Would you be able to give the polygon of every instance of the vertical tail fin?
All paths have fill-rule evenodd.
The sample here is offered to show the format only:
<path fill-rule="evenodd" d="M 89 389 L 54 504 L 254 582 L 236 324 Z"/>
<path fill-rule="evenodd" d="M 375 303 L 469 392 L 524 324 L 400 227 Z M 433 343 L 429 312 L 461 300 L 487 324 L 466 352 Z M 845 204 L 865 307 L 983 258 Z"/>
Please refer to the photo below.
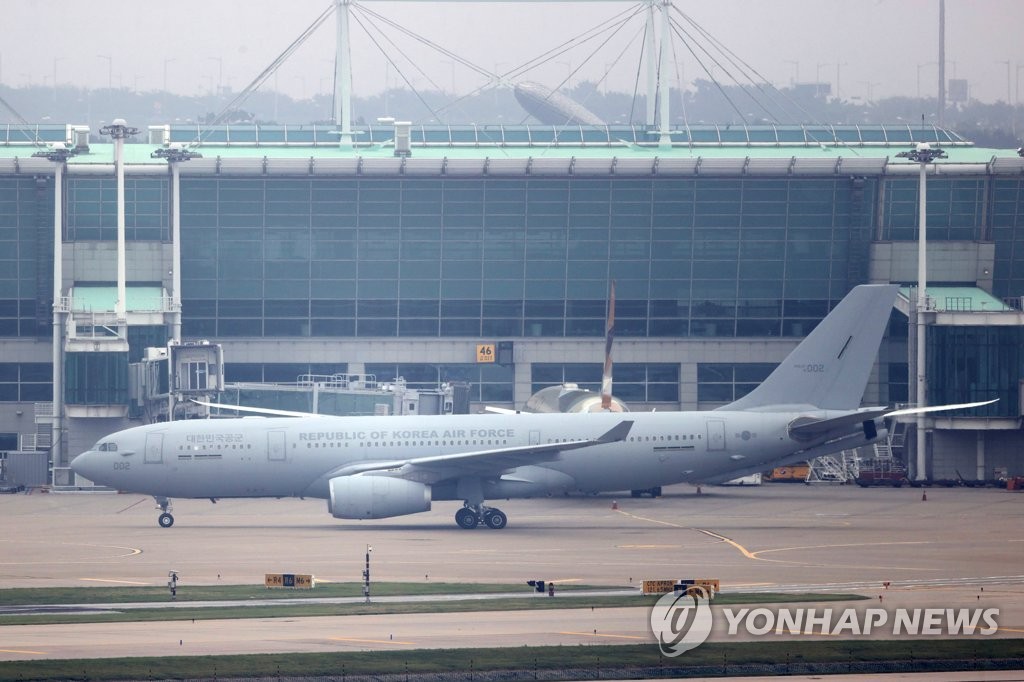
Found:
<path fill-rule="evenodd" d="M 729 410 L 755 409 L 773 405 L 810 405 L 823 409 L 849 410 L 859 407 L 898 290 L 895 285 L 862 285 L 854 288 L 829 314 L 787 357 L 760 386 L 744 397 L 720 409 Z"/>

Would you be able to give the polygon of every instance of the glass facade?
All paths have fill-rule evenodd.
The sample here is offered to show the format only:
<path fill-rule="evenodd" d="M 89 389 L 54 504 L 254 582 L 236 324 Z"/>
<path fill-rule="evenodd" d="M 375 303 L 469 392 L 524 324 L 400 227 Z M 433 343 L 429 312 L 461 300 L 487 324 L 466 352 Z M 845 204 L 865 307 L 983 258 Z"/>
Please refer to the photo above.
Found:
<path fill-rule="evenodd" d="M 927 184 L 927 238 L 942 241 L 975 241 L 988 239 L 985 223 L 987 180 L 984 176 L 960 178 L 943 177 L 928 177 Z M 911 177 L 888 178 L 884 184 L 881 235 L 882 241 L 916 241 L 919 211 L 919 180 L 917 176 Z"/>
<path fill-rule="evenodd" d="M 991 224 L 991 238 L 995 243 L 995 262 L 993 294 L 999 297 L 1024 297 L 1024 178 L 1016 177 L 996 177 L 992 181 L 990 220 Z"/>
<path fill-rule="evenodd" d="M 1020 383 L 1024 377 L 1024 327 L 931 326 L 928 331 L 927 341 L 928 381 L 927 400 L 930 405 L 948 404 L 999 399 L 997 403 L 972 410 L 969 416 L 1020 417 Z"/>
<path fill-rule="evenodd" d="M 117 189 L 115 177 L 69 177 L 66 188 L 66 238 L 70 241 L 117 241 Z M 129 241 L 169 241 L 169 180 L 165 178 L 125 177 L 125 238 Z"/>
<path fill-rule="evenodd" d="M 917 240 L 917 176 L 701 176 L 606 177 L 260 176 L 185 176 L 181 183 L 183 326 L 185 339 L 387 337 L 512 339 L 603 336 L 608 281 L 617 282 L 616 333 L 620 338 L 803 337 L 853 285 L 867 281 L 870 240 Z M 45 340 L 52 334 L 53 177 L 0 176 L 0 337 Z M 1005 175 L 937 176 L 928 178 L 929 239 L 993 241 L 995 245 L 994 295 L 1024 297 L 1024 177 Z M 111 242 L 117 237 L 114 178 L 66 175 L 66 240 Z M 401 376 L 411 383 L 469 381 L 475 402 L 510 402 L 512 371 L 499 365 L 380 365 L 366 370 L 384 381 Z M 170 232 L 169 177 L 127 177 L 128 240 L 166 242 Z M 666 364 L 616 365 L 616 394 L 628 402 L 673 402 L 679 399 L 678 373 L 663 378 Z M 743 365 L 701 365 L 698 389 L 700 403 L 726 402 L 738 398 L 760 379 L 735 374 Z M 249 364 L 228 362 L 228 381 L 294 381 L 300 374 L 346 373 L 347 365 Z M 594 389 L 600 382 L 600 364 L 535 365 L 534 388 L 569 381 Z M 24 377 L 26 363 L 6 363 L 0 370 L 0 402 L 45 398 L 41 383 Z M 166 329 L 134 327 L 129 331 L 132 361 L 145 345 L 165 346 Z M 890 399 L 907 395 L 904 363 L 892 363 L 888 370 Z M 890 330 L 905 337 L 902 315 Z M 983 346 L 1006 357 L 1000 342 Z"/>
<path fill-rule="evenodd" d="M 65 402 L 70 405 L 126 405 L 128 401 L 128 353 L 118 352 L 70 352 L 65 355 L 64 380 L 64 394 Z"/>
<path fill-rule="evenodd" d="M 52 337 L 53 205 L 53 177 L 0 176 L 0 337 Z"/>
<path fill-rule="evenodd" d="M 744 396 L 758 386 L 778 366 L 773 363 L 698 363 L 697 368 L 698 389 L 697 397 L 699 403 L 730 403 Z"/>
<path fill-rule="evenodd" d="M 400 378 L 404 379 L 410 388 L 436 388 L 441 382 L 465 382 L 469 384 L 469 400 L 473 402 L 513 402 L 513 393 L 514 367 L 495 364 L 461 364 L 367 363 L 365 367 L 366 373 L 374 376 L 378 382 L 392 382 Z"/>
<path fill-rule="evenodd" d="M 0 402 L 47 402 L 52 400 L 53 377 L 52 372 L 52 363 L 18 363 L 0 362 Z"/>
<path fill-rule="evenodd" d="M 680 399 L 679 391 L 680 369 L 677 363 L 615 363 L 613 369 L 613 394 L 626 403 L 655 403 L 659 402 L 678 403 Z M 603 369 L 603 363 L 532 363 L 531 368 L 532 393 L 548 387 L 568 383 L 575 383 L 581 388 L 600 394 Z"/>
<path fill-rule="evenodd" d="M 752 178 L 516 179 L 371 178 L 222 178 L 182 179 L 183 302 L 185 335 L 193 338 L 329 336 L 390 337 L 508 336 L 563 337 L 603 335 L 608 281 L 617 280 L 617 335 L 638 337 L 739 336 L 804 336 L 853 285 L 864 281 L 876 181 L 838 177 L 787 179 Z"/>

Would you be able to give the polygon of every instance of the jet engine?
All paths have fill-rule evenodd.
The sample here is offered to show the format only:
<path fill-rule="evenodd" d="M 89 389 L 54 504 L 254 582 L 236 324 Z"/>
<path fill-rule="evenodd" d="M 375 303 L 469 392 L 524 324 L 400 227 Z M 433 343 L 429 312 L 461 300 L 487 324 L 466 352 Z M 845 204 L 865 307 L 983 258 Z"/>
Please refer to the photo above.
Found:
<path fill-rule="evenodd" d="M 329 512 L 336 518 L 351 519 L 377 519 L 429 511 L 431 507 L 431 490 L 428 485 L 403 479 L 374 475 L 369 476 L 341 476 L 330 480 Z"/>

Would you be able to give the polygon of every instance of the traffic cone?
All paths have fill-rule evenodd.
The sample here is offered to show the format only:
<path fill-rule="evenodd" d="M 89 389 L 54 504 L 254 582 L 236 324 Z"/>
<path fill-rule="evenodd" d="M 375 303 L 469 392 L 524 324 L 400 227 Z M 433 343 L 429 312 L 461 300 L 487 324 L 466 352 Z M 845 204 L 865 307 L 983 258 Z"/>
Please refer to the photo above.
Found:
<path fill-rule="evenodd" d="M 927 495 L 926 491 L 923 491 L 921 500 L 923 501 L 927 501 Z"/>

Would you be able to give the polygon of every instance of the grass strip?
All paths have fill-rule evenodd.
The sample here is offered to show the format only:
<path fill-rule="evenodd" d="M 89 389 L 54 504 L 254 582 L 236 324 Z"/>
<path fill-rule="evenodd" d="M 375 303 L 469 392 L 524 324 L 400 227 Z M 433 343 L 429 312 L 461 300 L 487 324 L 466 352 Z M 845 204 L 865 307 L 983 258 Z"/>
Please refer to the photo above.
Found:
<path fill-rule="evenodd" d="M 663 658 L 654 644 L 535 647 L 330 653 L 326 654 L 273 654 L 234 656 L 168 657 L 0 662 L 0 678 L 33 681 L 65 680 L 182 679 L 217 679 L 237 677 L 296 677 L 406 674 L 523 671 L 520 680 L 543 672 L 572 669 L 593 671 L 592 677 L 602 678 L 602 671 L 616 672 L 632 668 L 660 669 L 669 674 L 678 674 L 679 670 L 715 668 L 713 674 L 729 675 L 730 668 L 753 665 L 856 664 L 875 662 L 902 662 L 949 661 L 961 662 L 960 670 L 984 667 L 983 662 L 1022 658 L 1024 640 L 967 638 L 954 640 L 849 641 L 843 640 L 797 642 L 708 643 L 675 659 Z"/>
<path fill-rule="evenodd" d="M 472 599 L 453 601 L 380 602 L 345 604 L 325 604 L 319 603 L 268 605 L 243 605 L 224 607 L 201 607 L 147 608 L 101 613 L 64 613 L 21 615 L 0 615 L 0 626 L 13 625 L 137 622 L 158 622 L 192 620 L 374 615 L 495 611 L 546 610 L 554 609 L 646 607 L 653 606 L 659 596 L 588 596 L 568 598 L 552 598 L 539 596 L 535 598 L 498 599 Z M 863 596 L 842 594 L 803 594 L 799 595 L 762 593 L 746 595 L 719 595 L 714 605 L 851 601 L 867 599 Z"/>
<path fill-rule="evenodd" d="M 170 600 L 168 587 L 139 586 L 133 587 L 90 586 L 86 587 L 17 588 L 0 590 L 0 606 L 153 602 Z M 179 582 L 176 601 L 223 601 L 259 599 L 282 599 L 358 597 L 363 595 L 363 586 L 361 582 L 320 583 L 312 590 L 270 589 L 260 585 L 191 585 Z M 411 596 L 480 593 L 524 592 L 532 589 L 525 584 L 443 583 L 411 583 L 381 582 L 372 584 L 372 595 L 377 596 Z M 607 586 L 568 585 L 558 585 L 558 591 L 614 589 Z"/>

